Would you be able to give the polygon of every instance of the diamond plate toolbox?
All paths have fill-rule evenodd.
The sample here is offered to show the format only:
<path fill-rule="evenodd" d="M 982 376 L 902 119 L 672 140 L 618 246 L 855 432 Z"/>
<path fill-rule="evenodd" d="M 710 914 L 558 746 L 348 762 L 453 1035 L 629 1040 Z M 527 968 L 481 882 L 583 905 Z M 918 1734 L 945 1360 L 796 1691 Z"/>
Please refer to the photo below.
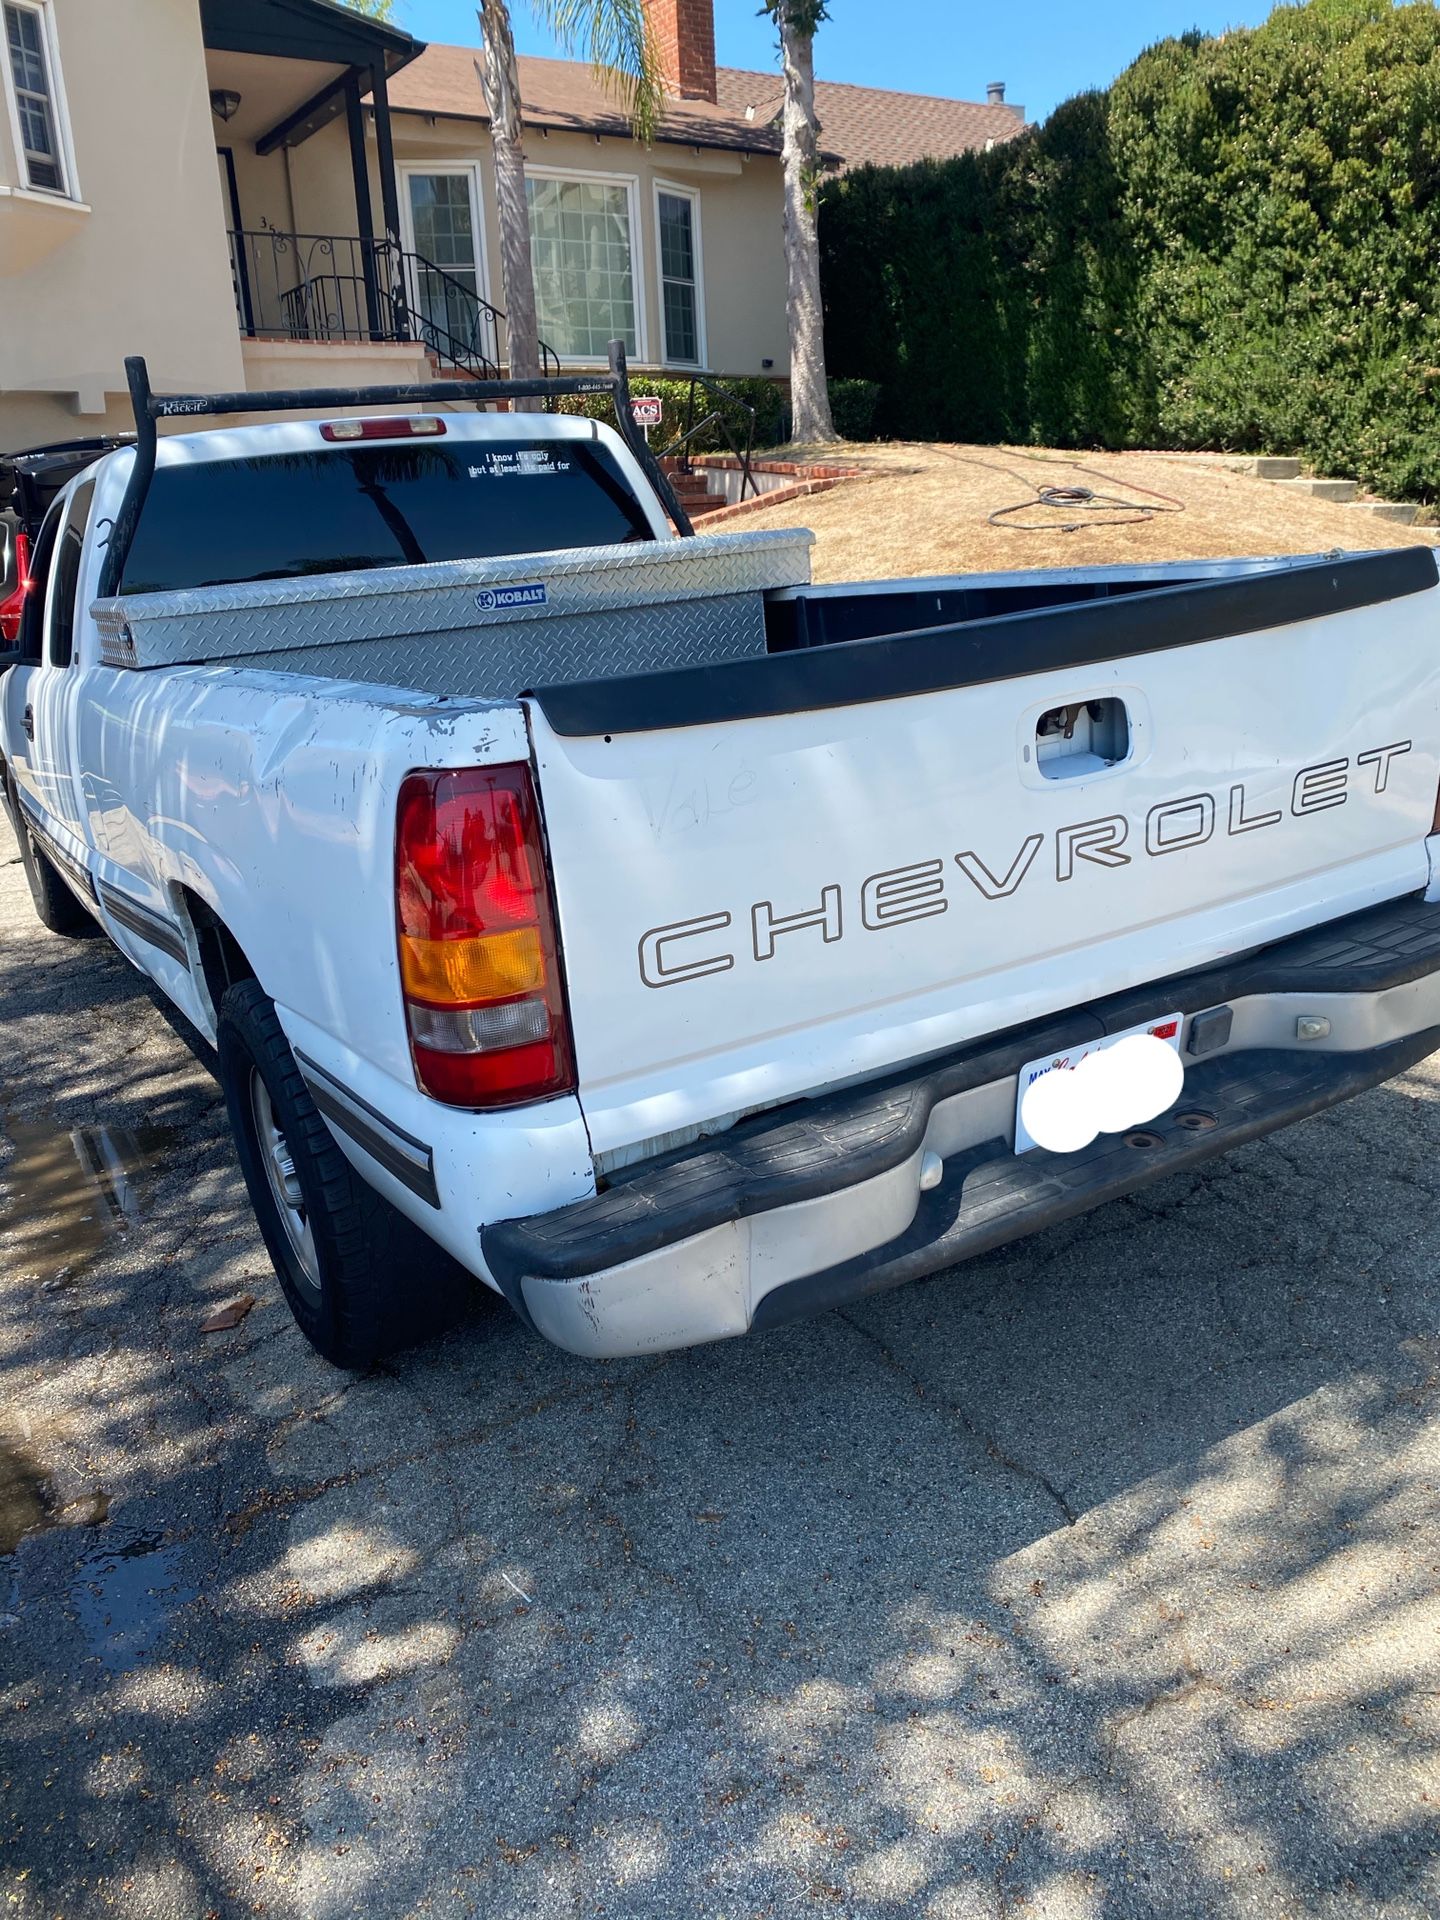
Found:
<path fill-rule="evenodd" d="M 509 698 L 537 684 L 609 677 L 764 656 L 764 592 L 809 583 L 812 534 L 799 530 L 697 535 L 688 539 L 484 560 L 468 560 L 117 598 L 95 604 L 104 662 L 110 666 L 143 669 L 226 662 L 473 697 Z"/>

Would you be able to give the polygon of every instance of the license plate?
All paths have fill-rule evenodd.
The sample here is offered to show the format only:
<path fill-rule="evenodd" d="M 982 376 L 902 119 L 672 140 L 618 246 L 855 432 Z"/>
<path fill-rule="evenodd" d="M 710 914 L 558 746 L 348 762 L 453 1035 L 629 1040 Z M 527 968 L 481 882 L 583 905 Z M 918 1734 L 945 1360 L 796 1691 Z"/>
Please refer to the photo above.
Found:
<path fill-rule="evenodd" d="M 1032 1150 L 1037 1144 L 1028 1133 L 1021 1117 L 1021 1106 L 1026 1092 L 1035 1080 L 1053 1071 L 1073 1071 L 1087 1056 L 1107 1050 L 1123 1040 L 1139 1035 L 1150 1035 L 1166 1042 L 1179 1055 L 1183 1015 L 1177 1012 L 1079 1045 L 1064 1052 L 1052 1054 L 1028 1063 L 1020 1070 L 1017 1088 L 1015 1125 L 1015 1152 L 1019 1154 Z"/>

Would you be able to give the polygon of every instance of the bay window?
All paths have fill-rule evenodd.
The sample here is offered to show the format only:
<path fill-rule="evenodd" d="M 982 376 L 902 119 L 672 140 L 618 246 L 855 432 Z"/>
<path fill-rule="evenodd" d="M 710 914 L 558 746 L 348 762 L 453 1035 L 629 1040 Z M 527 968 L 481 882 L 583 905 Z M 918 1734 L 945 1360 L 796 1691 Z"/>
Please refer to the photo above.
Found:
<path fill-rule="evenodd" d="M 565 360 L 604 361 L 610 340 L 621 339 L 631 357 L 643 357 L 641 314 L 643 298 L 639 277 L 634 185 L 630 180 L 595 176 L 563 176 L 532 168 L 526 182 L 539 335 Z"/>

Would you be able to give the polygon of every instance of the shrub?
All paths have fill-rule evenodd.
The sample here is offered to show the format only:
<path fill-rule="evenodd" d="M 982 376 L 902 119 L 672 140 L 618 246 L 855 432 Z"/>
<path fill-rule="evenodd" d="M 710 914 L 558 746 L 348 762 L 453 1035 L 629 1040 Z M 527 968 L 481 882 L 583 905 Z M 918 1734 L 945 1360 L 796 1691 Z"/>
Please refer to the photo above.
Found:
<path fill-rule="evenodd" d="M 790 426 L 785 386 L 762 377 L 727 377 L 717 380 L 718 394 L 696 385 L 691 423 L 703 422 L 709 413 L 719 412 L 739 449 L 744 450 L 747 428 L 746 405 L 755 408 L 754 445 L 756 449 L 778 446 L 788 438 Z M 861 379 L 831 379 L 829 387 L 835 426 L 842 439 L 861 441 L 873 438 L 880 387 L 876 381 Z M 650 435 L 651 448 L 660 454 L 684 432 L 691 384 L 688 378 L 636 375 L 630 380 L 633 395 L 658 395 L 662 401 L 662 422 Z M 614 423 L 613 409 L 607 396 L 566 396 L 555 403 L 560 412 Z M 729 451 L 719 420 L 703 428 L 690 444 L 692 452 Z"/>
<path fill-rule="evenodd" d="M 874 438 L 875 418 L 880 395 L 879 383 L 870 380 L 830 378 L 828 384 L 833 423 L 840 439 L 852 442 L 864 442 Z"/>
<path fill-rule="evenodd" d="M 827 190 L 821 225 L 828 361 L 833 374 L 879 382 L 878 428 L 908 438 L 959 438 L 1296 452 L 1320 469 L 1352 474 L 1389 492 L 1440 493 L 1440 320 L 1434 290 L 1440 247 L 1440 12 L 1427 0 L 1312 0 L 1278 7 L 1264 26 L 1214 39 L 1195 33 L 1151 47 L 1104 93 L 1069 100 L 1045 124 L 991 152 L 901 169 L 860 169 Z"/>
<path fill-rule="evenodd" d="M 757 377 L 721 380 L 722 394 L 712 394 L 696 383 L 691 423 L 703 422 L 709 413 L 719 412 L 738 446 L 743 450 L 748 426 L 745 405 L 755 408 L 755 446 L 774 445 L 782 436 L 784 392 L 774 381 Z M 631 391 L 637 395 L 658 395 L 662 402 L 662 422 L 650 435 L 650 446 L 659 454 L 684 432 L 692 385 L 687 377 L 654 377 L 636 373 L 631 380 Z M 613 409 L 607 396 L 566 396 L 556 403 L 561 412 L 605 421 L 614 425 Z M 719 420 L 704 428 L 690 444 L 693 452 L 725 452 L 728 446 Z"/>

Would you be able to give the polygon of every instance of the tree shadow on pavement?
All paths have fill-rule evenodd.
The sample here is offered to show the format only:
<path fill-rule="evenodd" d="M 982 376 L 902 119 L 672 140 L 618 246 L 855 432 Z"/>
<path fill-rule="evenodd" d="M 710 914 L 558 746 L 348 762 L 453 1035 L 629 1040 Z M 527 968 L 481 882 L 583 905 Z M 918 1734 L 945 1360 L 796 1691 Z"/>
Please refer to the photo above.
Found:
<path fill-rule="evenodd" d="M 235 1170 L 216 1089 L 114 954 L 55 941 L 27 924 L 15 871 L 0 867 L 0 1087 L 8 1118 L 48 1114 L 61 1129 L 167 1127 L 171 1145 L 137 1176 L 137 1213 L 49 1292 L 40 1229 L 0 1163 L 0 1442 L 29 1474 L 32 1528 L 0 1562 L 0 1883 L 16 1915 L 486 1915 L 998 1915 L 1424 1915 L 1439 1906 L 1440 1622 L 1436 1601 L 1440 1084 L 1430 1063 L 1348 1107 L 954 1273 L 775 1335 L 647 1361 L 588 1364 L 540 1344 L 496 1305 L 448 1338 L 354 1378 L 310 1355 L 283 1310 Z M 259 1303 L 231 1333 L 198 1332 L 214 1305 L 245 1291 Z"/>

